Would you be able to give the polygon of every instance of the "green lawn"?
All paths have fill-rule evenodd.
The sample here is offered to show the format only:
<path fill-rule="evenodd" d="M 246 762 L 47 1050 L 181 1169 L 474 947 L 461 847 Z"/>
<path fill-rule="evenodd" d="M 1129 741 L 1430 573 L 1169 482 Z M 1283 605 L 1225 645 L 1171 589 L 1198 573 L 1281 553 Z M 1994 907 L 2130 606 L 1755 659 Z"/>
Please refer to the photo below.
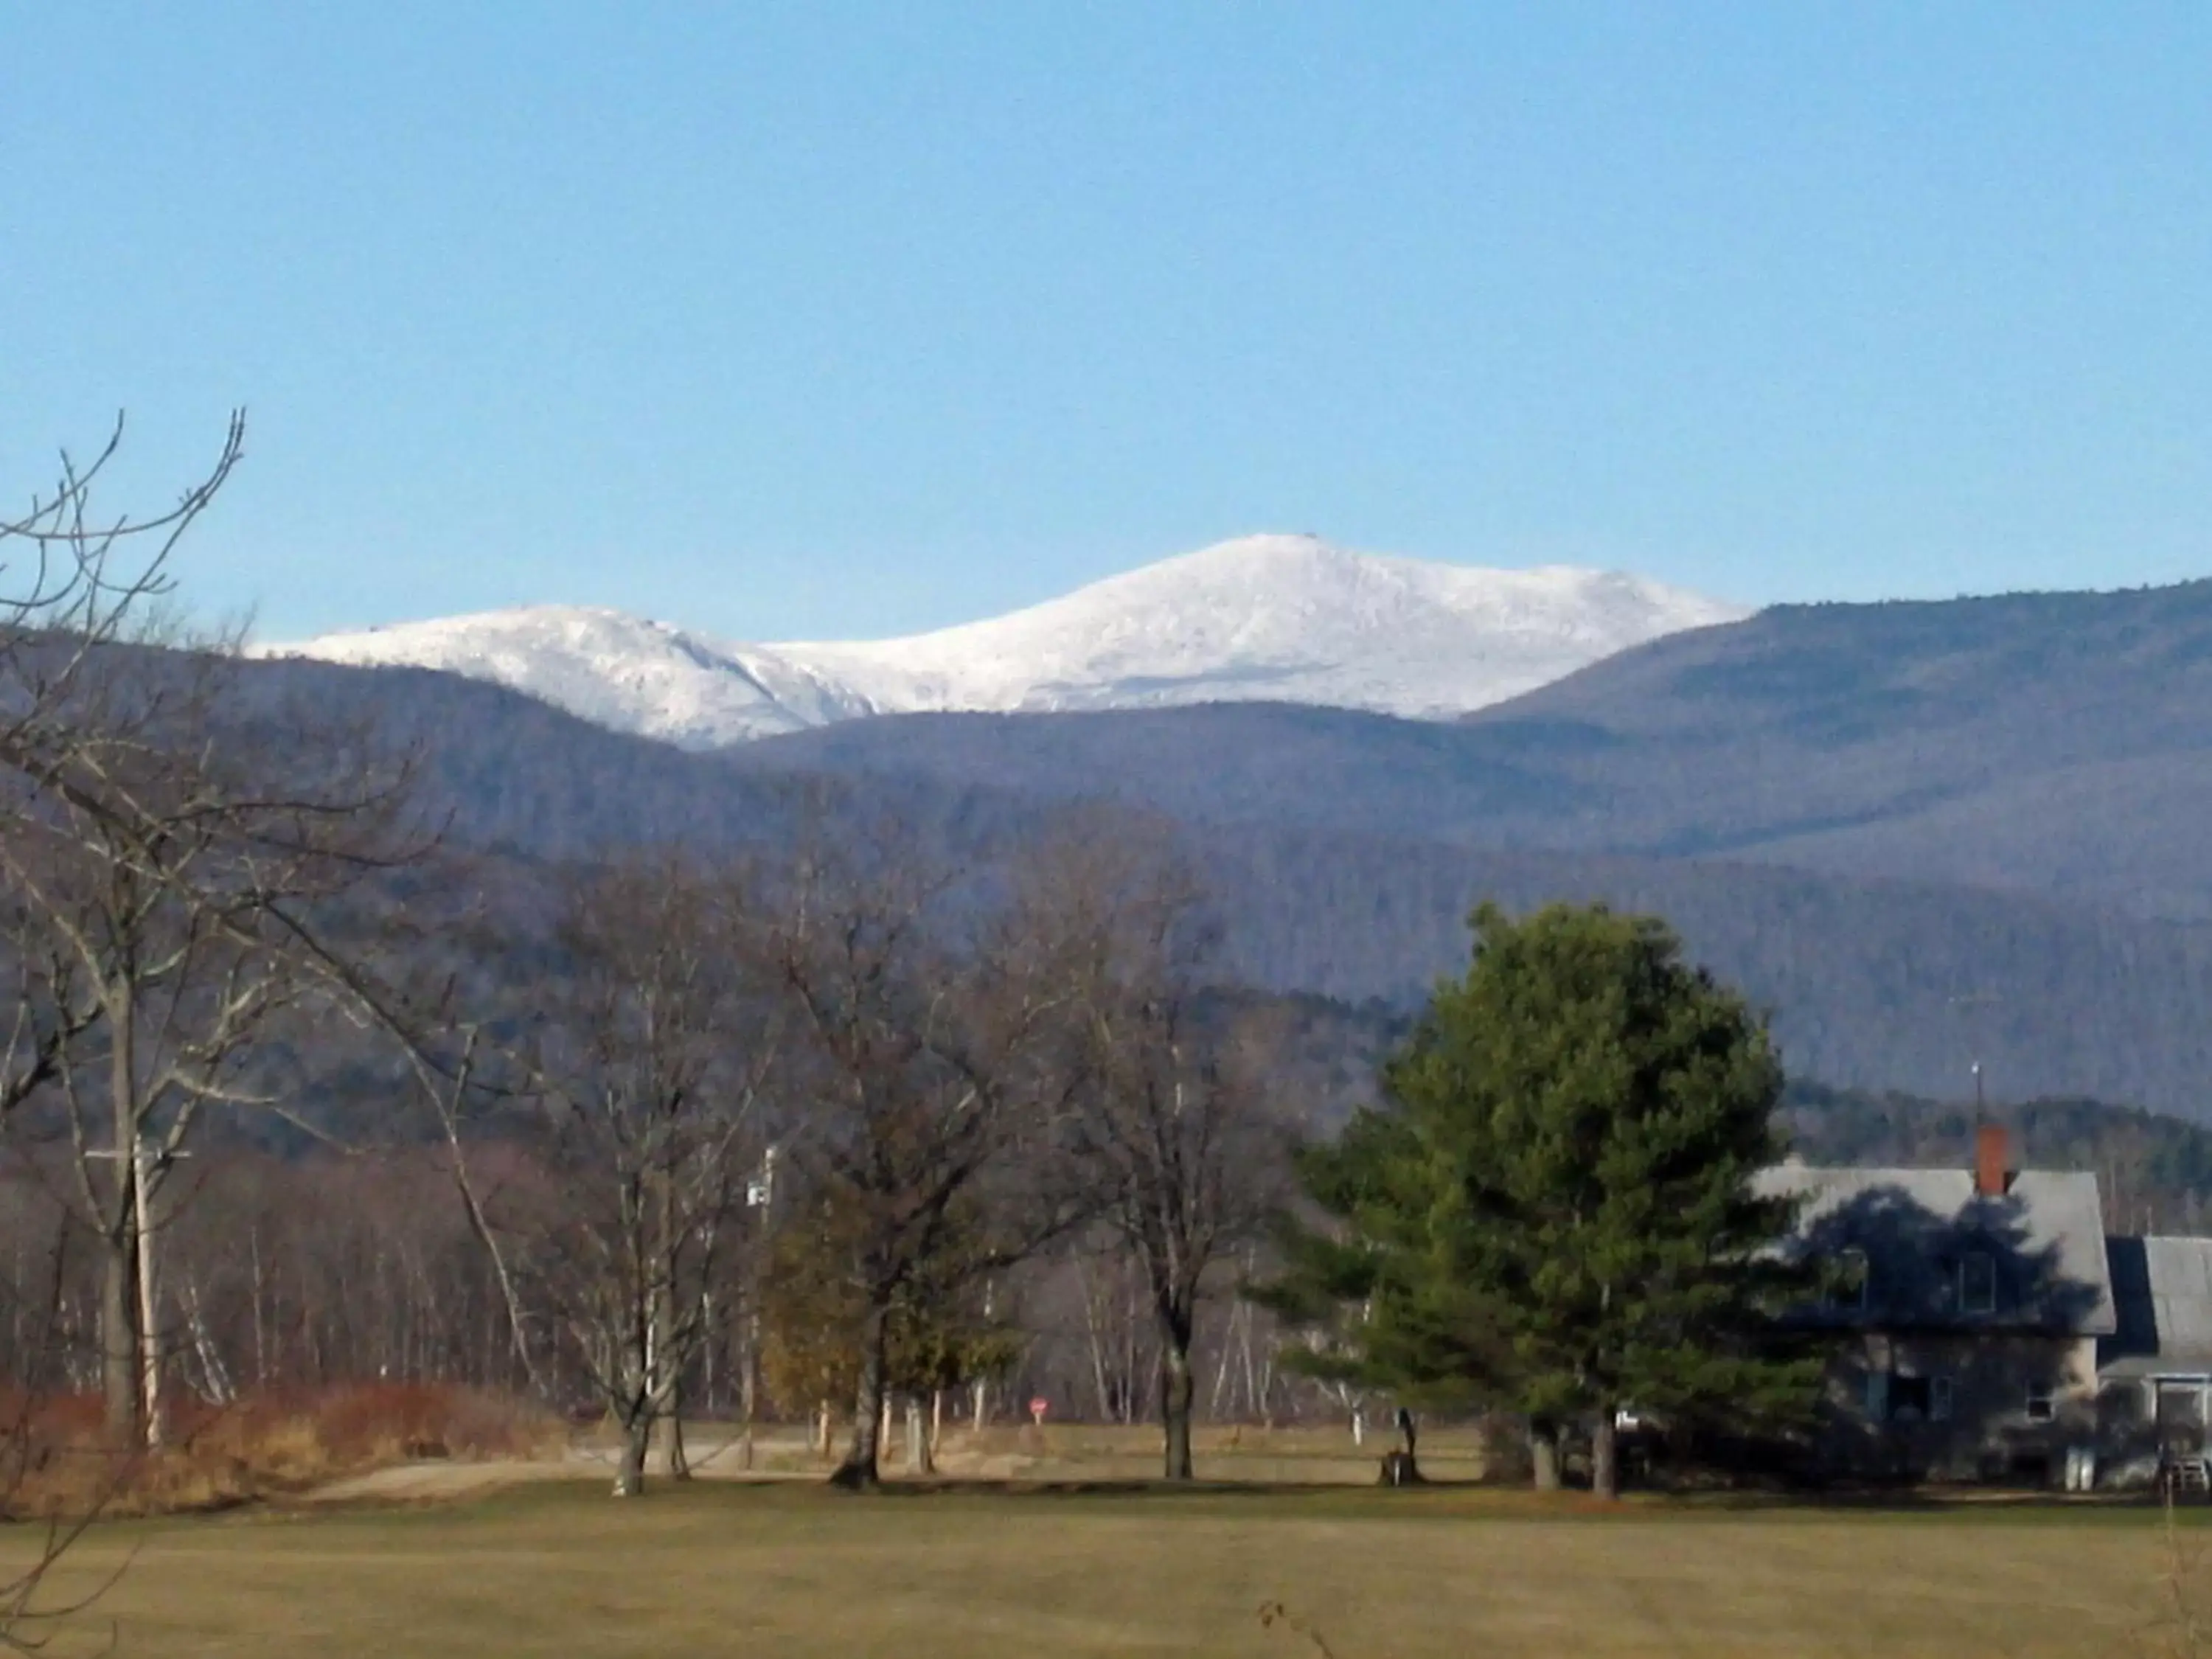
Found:
<path fill-rule="evenodd" d="M 1303 1638 L 1261 1627 L 1256 1609 L 1277 1599 L 1318 1628 L 1339 1659 L 1426 1655 L 2096 1655 L 2164 1651 L 2160 1619 L 2165 1536 L 2149 1513 L 1960 1510 L 1900 1514 L 1638 1504 L 1595 1516 L 1581 1502 L 1476 1492 L 952 1492 L 853 1498 L 806 1486 L 713 1484 L 617 1504 L 596 1486 L 559 1480 L 453 1505 L 403 1510 L 252 1514 L 111 1528 L 71 1559 L 63 1589 L 129 1562 L 88 1626 L 55 1651 L 90 1652 L 113 1631 L 120 1656 L 441 1656 L 892 1655 L 958 1659 L 1037 1655 L 1316 1655 Z M 2212 1556 L 2197 1599 L 2212 1607 Z"/>

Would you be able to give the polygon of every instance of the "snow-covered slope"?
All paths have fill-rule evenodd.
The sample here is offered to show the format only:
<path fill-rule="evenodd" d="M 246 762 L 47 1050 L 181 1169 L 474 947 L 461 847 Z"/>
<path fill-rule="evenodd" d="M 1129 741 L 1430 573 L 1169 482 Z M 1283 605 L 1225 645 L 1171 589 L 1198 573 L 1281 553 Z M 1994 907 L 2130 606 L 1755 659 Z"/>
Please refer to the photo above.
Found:
<path fill-rule="evenodd" d="M 927 710 L 1089 709 L 1264 699 L 1356 708 L 1415 717 L 1449 717 L 1506 699 L 1663 633 L 1738 619 L 1742 609 L 1623 574 L 1558 567 L 1511 572 L 1356 554 L 1306 537 L 1260 536 L 1231 541 L 1146 567 L 1006 617 L 906 638 L 860 643 L 724 644 L 610 611 L 544 606 L 407 624 L 266 648 L 347 663 L 424 665 L 505 684 L 607 726 L 702 748 L 875 714 Z"/>
<path fill-rule="evenodd" d="M 713 641 L 668 625 L 605 609 L 548 605 L 488 612 L 323 636 L 302 643 L 256 647 L 257 654 L 302 656 L 353 665 L 418 666 L 510 686 L 602 726 L 703 749 L 879 712 L 857 696 L 769 651 Z"/>

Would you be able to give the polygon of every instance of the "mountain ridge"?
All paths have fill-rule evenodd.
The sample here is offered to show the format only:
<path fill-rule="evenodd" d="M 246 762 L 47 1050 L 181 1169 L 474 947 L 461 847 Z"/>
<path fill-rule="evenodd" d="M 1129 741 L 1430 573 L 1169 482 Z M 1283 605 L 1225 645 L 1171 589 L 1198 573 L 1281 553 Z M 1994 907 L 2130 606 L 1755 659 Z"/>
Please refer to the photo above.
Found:
<path fill-rule="evenodd" d="M 1448 720 L 1530 690 L 1625 647 L 1667 633 L 1737 619 L 1743 609 L 1625 574 L 1558 566 L 1503 571 L 1349 551 L 1308 536 L 1255 536 L 1224 542 L 1091 583 L 1066 595 L 998 617 L 888 641 L 739 644 L 599 607 L 539 606 L 410 623 L 256 648 L 257 654 L 439 669 L 519 689 L 604 726 L 703 750 L 890 713 L 1149 708 L 1265 699 Z"/>
<path fill-rule="evenodd" d="M 1409 724 L 1371 714 L 1265 705 L 1036 716 L 916 715 L 773 738 L 738 762 L 978 783 L 1060 799 L 1099 793 L 1192 821 L 1266 823 L 1335 833 L 1402 835 L 1466 848 L 1778 865 L 1861 878 L 1905 878 L 2034 893 L 2150 920 L 2212 921 L 2212 864 L 2201 830 L 2212 814 L 2212 581 L 2127 592 L 1774 608 L 1736 623 L 1664 635 L 1456 722 Z"/>

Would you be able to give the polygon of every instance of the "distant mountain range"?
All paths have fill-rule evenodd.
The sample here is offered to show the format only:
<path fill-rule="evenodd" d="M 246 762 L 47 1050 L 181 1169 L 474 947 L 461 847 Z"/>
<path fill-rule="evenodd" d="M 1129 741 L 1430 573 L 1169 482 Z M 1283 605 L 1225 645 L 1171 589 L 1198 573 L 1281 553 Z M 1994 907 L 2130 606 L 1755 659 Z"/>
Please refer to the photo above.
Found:
<path fill-rule="evenodd" d="M 728 644 L 618 612 L 549 605 L 399 625 L 261 648 L 344 664 L 425 666 L 507 685 L 607 727 L 705 749 L 880 714 L 933 711 L 1049 711 L 1139 708 L 1255 700 L 1338 706 L 1425 719 L 1450 718 L 1498 702 L 1658 635 L 1739 618 L 1741 609 L 1625 574 L 1559 568 L 1509 572 L 1352 553 L 1305 536 L 1255 536 L 1171 558 L 1006 617 L 907 638 L 856 643 Z"/>
<path fill-rule="evenodd" d="M 2008 890 L 2150 919 L 2212 917 L 2212 581 L 2151 591 L 1771 609 L 1735 623 L 1673 635 L 1617 654 L 1534 692 L 1443 726 L 1342 711 L 1261 706 L 1081 716 L 908 718 L 783 737 L 732 757 L 740 763 L 863 775 L 899 774 L 1055 799 L 1103 794 L 1210 823 L 1248 822 L 1507 851 L 1777 865 L 1850 877 Z"/>
<path fill-rule="evenodd" d="M 1638 643 L 1522 696 L 1449 720 L 1266 702 L 1059 713 L 894 714 L 839 721 L 698 754 L 590 726 L 530 700 L 443 674 L 269 662 L 256 682 L 307 688 L 316 703 L 368 709 L 428 747 L 459 838 L 536 860 L 649 838 L 717 845 L 797 834 L 827 789 L 836 811 L 908 825 L 914 844 L 963 860 L 992 859 L 1069 802 L 1104 798 L 1183 823 L 1231 925 L 1221 972 L 1232 982 L 1405 1008 L 1465 957 L 1465 912 L 1477 900 L 1602 899 L 1668 915 L 1698 957 L 1771 1009 L 1793 1070 L 1835 1084 L 1956 1097 L 1978 1059 L 2000 1096 L 2092 1096 L 2212 1121 L 2212 582 L 2150 591 L 1781 609 Z"/>

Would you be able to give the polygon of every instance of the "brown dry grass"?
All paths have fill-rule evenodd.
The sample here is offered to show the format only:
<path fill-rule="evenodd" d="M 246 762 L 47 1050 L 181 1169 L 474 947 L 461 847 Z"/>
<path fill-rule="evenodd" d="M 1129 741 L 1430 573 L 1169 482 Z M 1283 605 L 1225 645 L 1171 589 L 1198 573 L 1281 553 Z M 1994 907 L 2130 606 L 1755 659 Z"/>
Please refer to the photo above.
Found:
<path fill-rule="evenodd" d="M 97 1400 L 73 1398 L 0 1401 L 0 1446 L 5 1446 L 10 1475 L 7 1512 L 14 1516 L 142 1516 L 213 1510 L 303 1491 L 347 1475 L 420 1457 L 493 1459 L 544 1455 L 564 1443 L 565 1429 L 551 1416 L 510 1399 L 460 1389 L 421 1385 L 362 1384 L 258 1396 L 221 1409 L 189 1407 L 171 1425 L 170 1443 L 158 1452 L 117 1452 L 103 1437 Z"/>
<path fill-rule="evenodd" d="M 957 1659 L 1178 1654 L 1312 1656 L 1315 1649 L 1285 1623 L 1263 1629 L 1259 1609 L 1279 1601 L 1343 1659 L 1465 1656 L 1789 1655 L 2097 1659 L 2161 1650 L 2160 1582 L 2169 1558 L 2154 1512 L 2051 1507 L 1890 1512 L 1636 1501 L 1601 1514 L 1586 1501 L 1468 1490 L 1219 1492 L 981 1491 L 853 1499 L 806 1486 L 705 1483 L 625 1505 L 583 1483 L 547 1482 L 468 1504 L 302 1515 L 265 1511 L 107 1528 L 66 1565 L 58 1592 L 135 1556 L 102 1607 L 124 1655 L 273 1656 L 393 1651 L 427 1659 L 612 1659 L 616 1656 L 739 1652 Z"/>

